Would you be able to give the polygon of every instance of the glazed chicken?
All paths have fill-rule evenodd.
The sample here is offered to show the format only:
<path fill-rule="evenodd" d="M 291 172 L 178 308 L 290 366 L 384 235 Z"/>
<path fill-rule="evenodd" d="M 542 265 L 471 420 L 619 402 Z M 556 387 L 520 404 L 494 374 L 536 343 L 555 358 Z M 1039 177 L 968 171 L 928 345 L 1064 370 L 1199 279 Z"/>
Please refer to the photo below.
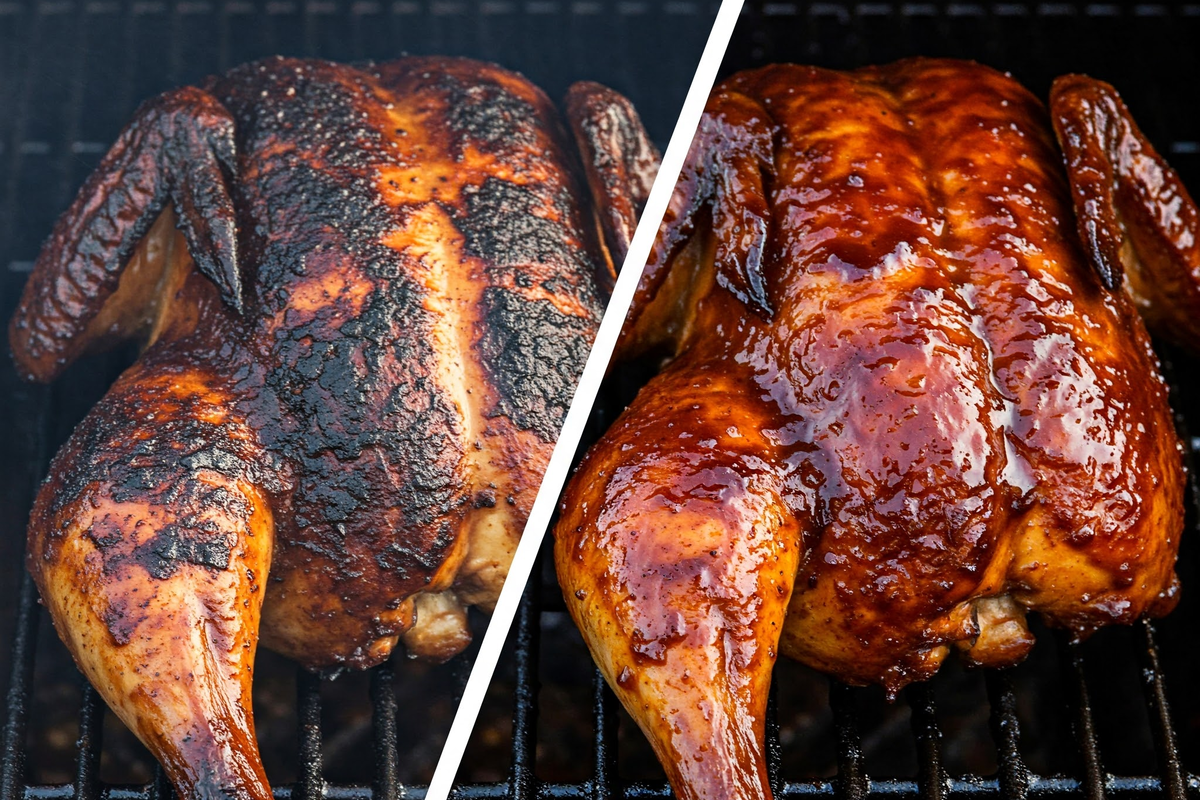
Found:
<path fill-rule="evenodd" d="M 565 106 L 577 145 L 571 143 L 547 97 L 518 74 L 467 60 L 412 58 L 362 68 L 279 58 L 243 66 L 198 87 L 174 90 L 144 104 L 65 213 L 41 254 L 9 331 L 17 365 L 31 379 L 50 381 L 80 354 L 118 339 L 141 337 L 147 346 L 60 450 L 36 501 L 29 529 L 28 564 L 58 631 L 91 683 L 157 757 L 183 798 L 272 798 L 257 751 L 251 709 L 251 677 L 257 640 L 313 669 L 365 668 L 385 660 L 401 639 L 408 655 L 446 660 L 468 644 L 467 606 L 493 606 L 603 309 L 606 293 L 656 169 L 657 157 L 628 101 L 595 83 L 572 86 Z"/>
<path fill-rule="evenodd" d="M 932 676 L 953 649 L 978 666 L 1012 665 L 1032 648 L 1027 612 L 1083 638 L 1100 627 L 1168 613 L 1178 600 L 1174 567 L 1182 525 L 1184 472 L 1166 390 L 1139 309 L 1162 335 L 1200 346 L 1200 231 L 1195 208 L 1176 176 L 1141 135 L 1112 87 L 1079 75 L 1057 80 L 1047 109 L 1010 77 L 974 63 L 918 59 L 846 73 L 784 64 L 734 75 L 713 92 L 625 326 L 623 355 L 666 351 L 669 362 L 587 455 L 565 493 L 556 532 L 556 567 L 571 612 L 608 682 L 649 738 L 679 798 L 770 798 L 763 748 L 764 719 L 772 667 L 779 652 L 856 685 L 879 684 L 890 692 Z"/>

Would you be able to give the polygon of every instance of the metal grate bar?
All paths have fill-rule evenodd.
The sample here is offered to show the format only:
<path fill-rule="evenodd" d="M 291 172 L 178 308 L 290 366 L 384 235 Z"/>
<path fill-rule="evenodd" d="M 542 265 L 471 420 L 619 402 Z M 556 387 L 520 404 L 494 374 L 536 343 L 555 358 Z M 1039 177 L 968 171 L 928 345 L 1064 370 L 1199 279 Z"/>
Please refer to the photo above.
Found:
<path fill-rule="evenodd" d="M 997 779 L 973 778 L 947 780 L 947 796 L 953 800 L 993 799 L 1002 793 Z M 1162 783 L 1154 777 L 1113 777 L 1107 783 L 1113 795 L 1129 798 L 1162 798 Z M 1030 784 L 1030 793 L 1040 798 L 1077 798 L 1083 790 L 1082 782 L 1069 777 L 1033 777 Z M 832 798 L 836 794 L 833 784 L 827 781 L 786 783 L 776 800 L 789 800 L 814 797 Z M 544 784 L 539 787 L 537 798 L 567 798 L 586 800 L 595 796 L 593 782 Z M 871 781 L 871 793 L 877 797 L 914 798 L 919 796 L 917 782 L 909 780 L 885 779 Z M 674 797 L 666 783 L 632 783 L 609 797 L 636 800 L 655 798 L 670 800 Z M 456 787 L 452 796 L 460 800 L 479 800 L 508 797 L 506 783 Z M 149 786 L 105 786 L 100 793 L 100 800 L 152 800 Z M 370 787 L 328 785 L 324 794 L 325 800 L 377 800 Z M 73 800 L 72 785 L 26 787 L 24 797 L 28 800 Z M 274 788 L 273 795 L 276 800 L 295 800 L 298 796 L 291 787 Z M 421 800 L 425 793 L 423 789 L 406 788 L 402 797 Z M 1188 775 L 1188 786 L 1200 788 L 1200 777 Z"/>
<path fill-rule="evenodd" d="M 1072 725 L 1082 761 L 1083 771 L 1082 783 L 1086 800 L 1104 800 L 1106 796 L 1105 776 L 1092 715 L 1091 705 L 1084 673 L 1082 653 L 1078 644 L 1070 641 L 1068 635 L 1059 631 L 1056 637 L 1063 666 L 1064 680 L 1068 687 L 1068 700 L 1072 714 Z"/>
<path fill-rule="evenodd" d="M 150 800 L 172 800 L 175 796 L 174 789 L 161 766 L 155 763 L 154 774 L 151 784 L 147 788 L 146 792 Z"/>
<path fill-rule="evenodd" d="M 97 800 L 100 796 L 99 769 L 102 740 L 102 726 L 105 710 L 103 702 L 98 693 L 85 678 L 80 677 L 83 687 L 80 714 L 80 732 L 77 744 L 77 763 L 74 787 L 74 800 Z"/>
<path fill-rule="evenodd" d="M 6 709 L 4 735 L 4 749 L 0 763 L 0 800 L 22 800 L 26 760 L 26 732 L 29 709 L 29 702 L 38 630 L 39 609 L 35 587 L 32 578 L 23 572 L 19 600 L 16 630 L 11 654 L 12 671 L 6 696 Z"/>
<path fill-rule="evenodd" d="M 1159 758 L 1159 763 L 1164 794 L 1171 800 L 1186 800 L 1186 786 L 1175 732 L 1171 722 L 1166 694 L 1165 681 L 1161 668 L 1154 624 L 1148 620 L 1143 620 L 1141 624 L 1143 646 L 1138 650 L 1142 661 L 1143 686 L 1152 712 L 1151 725 Z"/>
<path fill-rule="evenodd" d="M 298 747 L 299 769 L 299 779 L 295 788 L 296 800 L 322 800 L 324 792 L 321 721 L 320 676 L 302 667 L 297 668 L 297 680 L 299 739 Z"/>
<path fill-rule="evenodd" d="M 830 703 L 833 710 L 837 741 L 837 760 L 838 774 L 835 783 L 836 793 L 840 800 L 864 800 L 870 788 L 864 767 L 864 760 L 855 701 L 854 690 L 839 681 L 830 680 Z"/>
<path fill-rule="evenodd" d="M 389 660 L 371 670 L 369 692 L 373 710 L 372 715 L 375 755 L 375 770 L 372 788 L 375 797 L 390 800 L 399 796 L 400 784 L 398 773 L 398 754 L 397 705 L 394 683 L 394 670 Z"/>
<path fill-rule="evenodd" d="M 1000 790 L 1005 797 L 1014 800 L 1024 800 L 1030 792 L 1031 776 L 1020 752 L 1020 738 L 1019 723 L 1016 712 L 1016 699 L 1009 670 L 987 670 L 985 680 L 991 709 L 990 722 L 1000 764 L 999 779 Z"/>
<path fill-rule="evenodd" d="M 910 685 L 905 693 L 912 711 L 911 725 L 917 742 L 918 760 L 918 783 L 922 797 L 928 800 L 944 800 L 946 791 L 946 775 L 942 764 L 941 747 L 942 734 L 936 718 L 936 706 L 933 688 L 927 681 Z"/>
<path fill-rule="evenodd" d="M 534 800 L 537 796 L 535 769 L 536 743 L 536 725 L 538 702 L 538 679 L 537 674 L 540 638 L 540 610 L 541 572 L 535 568 L 525 590 L 519 612 L 516 639 L 516 685 L 513 721 L 513 765 L 509 783 L 509 796 L 514 800 Z"/>
<path fill-rule="evenodd" d="M 592 783 L 592 797 L 596 800 L 605 800 L 615 795 L 617 780 L 617 725 L 616 699 L 597 667 L 594 671 L 593 684 L 593 724 L 595 732 L 594 741 L 594 775 Z"/>
<path fill-rule="evenodd" d="M 768 696 L 767 713 L 765 724 L 765 750 L 768 772 L 768 778 L 772 793 L 776 798 L 780 795 L 783 783 L 782 768 L 782 748 L 779 735 L 778 702 L 778 688 L 773 678 Z"/>

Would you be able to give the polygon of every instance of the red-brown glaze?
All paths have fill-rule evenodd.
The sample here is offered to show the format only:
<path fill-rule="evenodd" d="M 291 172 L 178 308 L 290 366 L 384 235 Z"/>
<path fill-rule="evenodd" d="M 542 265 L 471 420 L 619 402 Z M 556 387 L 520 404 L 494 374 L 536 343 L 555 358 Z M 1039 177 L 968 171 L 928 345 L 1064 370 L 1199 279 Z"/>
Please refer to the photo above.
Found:
<path fill-rule="evenodd" d="M 48 380 L 87 348 L 132 335 L 148 339 L 147 350 L 86 419 L 57 457 L 29 525 L 29 566 L 64 638 L 89 678 L 162 761 L 183 796 L 270 798 L 254 742 L 249 681 L 261 618 L 263 643 L 313 668 L 366 667 L 386 659 L 401 637 L 409 655 L 445 660 L 468 644 L 467 605 L 492 608 L 601 314 L 609 221 L 597 209 L 631 205 L 630 184 L 604 183 L 589 201 L 569 139 L 550 100 L 522 77 L 490 65 L 457 59 L 411 58 L 361 69 L 314 61 L 269 58 L 144 105 L 56 229 L 38 262 L 10 331 L 16 361 L 29 376 Z M 621 147 L 652 153 L 628 103 L 614 95 L 624 127 L 621 139 L 583 138 L 593 161 L 629 162 Z M 604 98 L 593 88 L 592 113 L 601 113 Z"/>
<path fill-rule="evenodd" d="M 610 284 L 624 260 L 635 229 L 658 169 L 659 157 L 657 150 L 646 137 L 631 103 L 612 90 L 595 83 L 581 82 L 571 86 L 566 99 L 567 115 L 582 156 L 584 169 L 592 195 L 599 198 L 598 216 L 612 263 L 607 279 Z"/>
<path fill-rule="evenodd" d="M 1112 85 L 1084 76 L 1070 75 L 1057 79 L 1051 89 L 1050 106 L 1058 139 L 1066 158 L 1080 237 L 1107 286 L 1118 287 L 1127 276 L 1125 287 L 1154 333 L 1200 350 L 1200 237 L 1200 213 L 1178 176 L 1143 135 Z"/>
<path fill-rule="evenodd" d="M 1101 626 L 1169 612 L 1178 598 L 1174 567 L 1182 523 L 1183 471 L 1166 392 L 1145 329 L 1128 297 L 1103 288 L 1077 239 L 1066 178 L 1044 107 L 1012 79 L 982 66 L 956 61 L 912 60 L 848 73 L 785 65 L 735 75 L 714 91 L 626 327 L 624 353 L 664 347 L 675 356 L 588 455 L 568 489 L 556 535 L 556 561 L 569 606 L 604 672 L 652 740 L 680 798 L 765 797 L 760 720 L 775 649 L 854 684 L 879 683 L 891 692 L 934 673 L 954 645 L 975 663 L 997 666 L 1018 662 L 1034 643 L 1024 623 L 1027 608 L 1082 637 Z M 718 632 L 705 637 L 678 635 L 676 620 L 705 620 Z M 796 573 L 777 574 L 789 560 L 732 555 L 799 551 Z M 743 614 L 729 614 L 726 587 L 739 587 Z M 693 541 L 714 542 L 711 552 L 680 560 Z M 641 648 L 662 653 L 652 669 L 633 658 Z M 723 733 L 729 719 L 746 721 L 737 737 Z M 731 657 L 752 646 L 771 658 Z M 679 771 L 673 762 L 708 766 Z"/>

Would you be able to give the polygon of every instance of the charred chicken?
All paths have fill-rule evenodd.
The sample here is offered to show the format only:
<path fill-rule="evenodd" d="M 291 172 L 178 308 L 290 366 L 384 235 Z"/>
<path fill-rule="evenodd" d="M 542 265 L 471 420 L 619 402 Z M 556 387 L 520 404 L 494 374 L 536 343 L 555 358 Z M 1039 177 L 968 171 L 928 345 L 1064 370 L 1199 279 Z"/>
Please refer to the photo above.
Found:
<path fill-rule="evenodd" d="M 371 666 L 387 658 L 400 639 L 409 655 L 446 659 L 467 645 L 466 607 L 494 604 L 599 319 L 608 285 L 656 169 L 656 156 L 627 100 L 593 83 L 573 86 L 566 105 L 581 161 L 546 96 L 517 74 L 467 60 L 411 58 L 364 68 L 281 58 L 245 65 L 196 88 L 174 90 L 144 104 L 59 222 L 36 265 L 9 331 L 18 368 L 31 379 L 51 380 L 85 350 L 139 336 L 147 346 L 61 449 L 38 496 L 29 527 L 28 564 L 59 633 L 92 683 L 161 761 L 184 798 L 272 798 L 256 748 L 249 692 L 258 640 L 316 670 Z"/>

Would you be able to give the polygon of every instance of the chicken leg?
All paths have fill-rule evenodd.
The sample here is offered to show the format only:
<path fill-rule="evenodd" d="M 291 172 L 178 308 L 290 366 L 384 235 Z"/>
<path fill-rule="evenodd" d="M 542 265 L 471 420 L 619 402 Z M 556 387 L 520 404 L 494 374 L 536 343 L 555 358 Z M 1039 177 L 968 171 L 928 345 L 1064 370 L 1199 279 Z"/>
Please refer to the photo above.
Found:
<path fill-rule="evenodd" d="M 727 400 L 743 389 L 716 364 L 679 364 L 655 380 L 608 435 L 613 447 L 596 451 L 580 468 L 591 480 L 575 482 L 563 502 L 563 516 L 557 529 L 555 560 L 569 608 L 611 686 L 647 736 L 684 800 L 758 800 L 770 795 L 764 763 L 764 723 L 771 672 L 800 554 L 799 530 L 780 500 L 781 487 L 769 465 L 772 445 L 762 432 L 766 422 Z M 674 427 L 661 423 L 667 417 L 678 421 Z"/>

